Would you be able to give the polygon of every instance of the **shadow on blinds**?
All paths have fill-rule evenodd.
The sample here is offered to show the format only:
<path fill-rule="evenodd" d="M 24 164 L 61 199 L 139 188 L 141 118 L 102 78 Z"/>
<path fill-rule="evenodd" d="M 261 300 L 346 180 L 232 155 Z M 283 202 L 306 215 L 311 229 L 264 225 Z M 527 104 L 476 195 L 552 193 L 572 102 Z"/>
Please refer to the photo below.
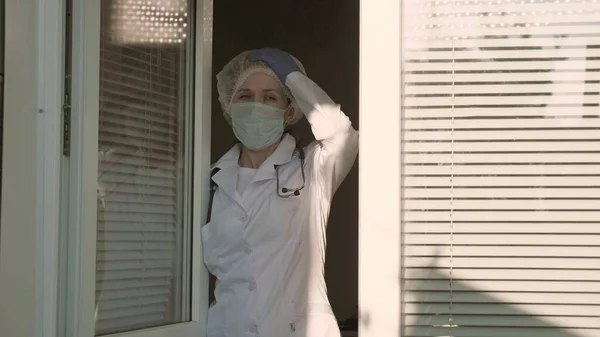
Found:
<path fill-rule="evenodd" d="M 585 337 L 595 335 L 598 317 L 580 315 L 587 310 L 555 297 L 548 290 L 548 286 L 543 285 L 536 289 L 522 290 L 523 281 L 518 281 L 521 285 L 518 291 L 510 290 L 512 280 L 479 280 L 456 279 L 452 277 L 452 271 L 439 266 L 438 261 L 449 257 L 436 255 L 428 268 L 421 268 L 416 271 L 406 270 L 403 286 L 404 292 L 403 313 L 400 336 L 405 337 L 421 336 L 442 337 L 468 336 L 477 337 L 485 336 L 520 337 Z M 486 290 L 474 287 L 474 283 L 479 284 L 497 285 L 495 290 Z M 538 301 L 530 301 L 532 292 L 539 294 Z M 548 283 L 558 283 L 549 280 Z M 522 297 L 529 301 L 520 300 Z"/>

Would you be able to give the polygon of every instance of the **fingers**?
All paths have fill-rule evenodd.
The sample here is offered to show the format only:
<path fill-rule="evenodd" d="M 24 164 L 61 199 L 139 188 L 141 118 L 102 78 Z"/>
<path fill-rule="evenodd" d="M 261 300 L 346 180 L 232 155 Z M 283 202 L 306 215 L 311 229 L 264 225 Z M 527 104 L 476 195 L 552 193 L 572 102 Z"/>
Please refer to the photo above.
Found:
<path fill-rule="evenodd" d="M 286 57 L 287 53 L 283 52 L 283 51 L 276 48 L 263 48 L 253 52 L 248 55 L 248 60 L 253 61 L 264 61 L 269 58 L 278 57 Z"/>

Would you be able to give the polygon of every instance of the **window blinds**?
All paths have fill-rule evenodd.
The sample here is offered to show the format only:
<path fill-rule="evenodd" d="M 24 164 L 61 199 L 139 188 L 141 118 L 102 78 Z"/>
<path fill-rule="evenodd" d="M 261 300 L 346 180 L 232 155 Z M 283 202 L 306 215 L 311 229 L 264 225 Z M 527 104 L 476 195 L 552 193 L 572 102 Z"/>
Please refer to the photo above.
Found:
<path fill-rule="evenodd" d="M 403 0 L 403 175 L 404 291 L 403 336 L 550 337 L 600 337 L 600 57 L 600 0 L 547 0 L 439 1 Z"/>
<path fill-rule="evenodd" d="M 161 11 L 143 12 L 143 16 L 133 17 L 137 10 L 133 6 L 137 1 L 103 1 L 100 67 L 99 160 L 96 286 L 96 333 L 100 335 L 115 332 L 144 328 L 181 321 L 184 295 L 183 283 L 184 197 L 184 145 L 186 77 L 186 43 L 176 39 L 154 40 L 143 36 L 134 42 L 131 34 L 123 34 L 122 30 L 130 26 L 123 22 L 123 18 L 137 22 L 150 22 L 157 30 L 168 27 L 160 17 L 185 17 L 179 7 L 172 9 L 163 7 Z"/>

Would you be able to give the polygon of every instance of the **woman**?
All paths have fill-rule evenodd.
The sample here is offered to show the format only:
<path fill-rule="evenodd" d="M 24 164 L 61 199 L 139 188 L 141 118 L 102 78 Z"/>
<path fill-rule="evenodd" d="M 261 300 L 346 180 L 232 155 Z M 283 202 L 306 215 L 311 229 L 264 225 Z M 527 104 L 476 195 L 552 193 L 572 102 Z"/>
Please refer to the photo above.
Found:
<path fill-rule="evenodd" d="M 216 300 L 208 311 L 207 337 L 229 337 L 250 336 L 273 337 L 297 336 L 304 337 L 339 337 L 340 333 L 329 303 L 324 279 L 325 233 L 332 197 L 354 163 L 358 150 L 358 134 L 347 117 L 318 86 L 306 77 L 302 65 L 287 53 L 274 49 L 263 49 L 239 54 L 217 75 L 219 99 L 226 117 L 241 144 L 236 145 L 214 165 L 212 178 L 217 187 L 212 204 L 211 221 L 202 228 L 205 264 L 217 280 L 214 293 Z M 301 148 L 287 131 L 304 116 L 308 118 L 316 140 L 305 148 Z"/>

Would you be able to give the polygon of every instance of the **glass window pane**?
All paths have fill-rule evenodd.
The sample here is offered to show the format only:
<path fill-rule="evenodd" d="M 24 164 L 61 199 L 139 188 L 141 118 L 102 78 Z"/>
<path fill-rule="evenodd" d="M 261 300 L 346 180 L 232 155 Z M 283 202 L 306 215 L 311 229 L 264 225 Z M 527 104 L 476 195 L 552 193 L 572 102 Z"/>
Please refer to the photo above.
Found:
<path fill-rule="evenodd" d="M 187 118 L 190 67 L 187 55 L 190 49 L 187 39 L 192 6 L 189 1 L 173 0 L 102 0 L 101 20 L 100 91 L 98 174 L 98 207 L 95 323 L 97 335 L 119 332 L 169 324 L 188 320 L 189 294 L 187 278 L 189 274 L 188 239 L 187 192 L 189 169 L 187 152 L 188 127 L 191 121 Z"/>

